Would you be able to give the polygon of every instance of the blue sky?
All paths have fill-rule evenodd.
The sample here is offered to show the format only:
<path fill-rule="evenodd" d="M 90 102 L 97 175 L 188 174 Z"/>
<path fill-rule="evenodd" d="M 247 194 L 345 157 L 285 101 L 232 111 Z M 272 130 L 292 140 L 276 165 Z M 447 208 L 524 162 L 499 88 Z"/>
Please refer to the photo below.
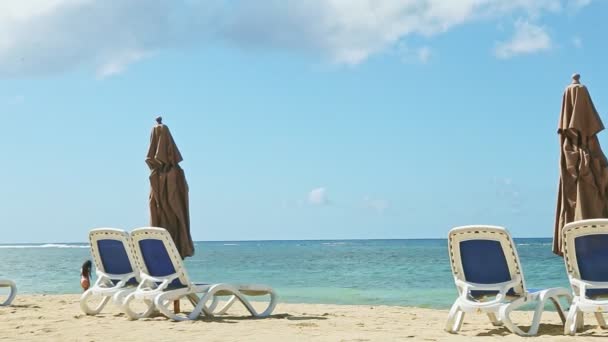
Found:
<path fill-rule="evenodd" d="M 504 225 L 519 237 L 549 237 L 552 233 L 557 192 L 559 147 L 556 129 L 562 94 L 573 72 L 580 72 L 602 117 L 608 107 L 608 77 L 605 42 L 607 3 L 602 1 L 420 0 L 378 2 L 374 0 L 246 1 L 199 1 L 127 0 L 115 3 L 87 0 L 4 1 L 0 5 L 0 100 L 4 162 L 0 168 L 2 243 L 85 241 L 89 228 L 106 226 L 128 229 L 148 224 L 148 170 L 144 160 L 155 115 L 162 114 L 184 157 L 183 166 L 190 186 L 192 233 L 195 240 L 393 238 L 444 238 L 451 226 L 480 223 Z M 599 140 L 608 147 L 604 132 Z"/>

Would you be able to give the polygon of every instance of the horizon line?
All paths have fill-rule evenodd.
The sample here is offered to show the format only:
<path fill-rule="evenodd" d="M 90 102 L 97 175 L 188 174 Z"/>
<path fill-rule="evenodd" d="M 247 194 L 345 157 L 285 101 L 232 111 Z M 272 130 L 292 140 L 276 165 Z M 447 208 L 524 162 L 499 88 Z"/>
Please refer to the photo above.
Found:
<path fill-rule="evenodd" d="M 434 237 L 436 238 L 357 238 L 335 239 L 262 239 L 240 240 L 193 240 L 193 243 L 200 242 L 279 242 L 302 241 L 382 241 L 391 240 L 395 241 L 414 240 L 447 240 L 447 238 L 440 238 Z M 38 244 L 44 245 L 45 244 L 88 244 L 88 241 L 82 241 L 78 242 L 24 242 L 0 243 L 0 246 L 13 245 Z M 553 237 L 514 237 L 514 239 L 552 239 Z"/>

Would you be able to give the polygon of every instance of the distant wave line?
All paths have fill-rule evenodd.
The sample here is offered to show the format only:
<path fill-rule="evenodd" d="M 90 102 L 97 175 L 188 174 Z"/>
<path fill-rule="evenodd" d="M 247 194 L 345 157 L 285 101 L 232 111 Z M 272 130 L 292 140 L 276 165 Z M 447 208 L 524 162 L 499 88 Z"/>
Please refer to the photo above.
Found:
<path fill-rule="evenodd" d="M 43 244 L 41 245 L 0 245 L 0 249 L 24 249 L 45 248 L 90 248 L 90 245 L 78 245 L 56 244 Z"/>
<path fill-rule="evenodd" d="M 551 243 L 518 243 L 515 245 L 520 246 L 550 246 L 553 244 Z"/>

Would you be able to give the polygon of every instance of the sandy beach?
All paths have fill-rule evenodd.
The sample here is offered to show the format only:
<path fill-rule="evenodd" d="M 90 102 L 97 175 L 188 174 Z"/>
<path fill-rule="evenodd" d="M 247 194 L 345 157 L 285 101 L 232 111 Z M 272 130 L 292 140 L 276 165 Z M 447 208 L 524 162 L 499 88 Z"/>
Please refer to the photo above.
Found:
<path fill-rule="evenodd" d="M 173 322 L 161 316 L 138 321 L 129 321 L 116 307 L 109 305 L 100 316 L 85 316 L 78 307 L 79 295 L 19 295 L 11 307 L 0 307 L 0 341 L 148 341 L 153 339 L 160 341 L 191 341 L 198 339 L 209 341 L 466 341 L 472 339 L 487 341 L 510 341 L 523 339 L 512 334 L 504 328 L 494 328 L 483 315 L 468 315 L 460 335 L 452 335 L 443 331 L 447 311 L 405 307 L 356 305 L 279 304 L 271 318 L 253 319 L 247 317 L 241 307 L 235 306 L 228 315 L 220 318 L 202 318 L 196 321 Z M 535 339 L 547 341 L 571 341 L 572 337 L 563 336 L 558 316 L 552 312 L 546 312 L 538 335 Z M 608 332 L 598 328 L 591 316 L 587 316 L 585 329 L 574 340 L 594 340 L 598 337 L 608 337 Z M 529 319 L 529 313 L 523 312 L 516 315 L 517 320 L 523 322 Z"/>

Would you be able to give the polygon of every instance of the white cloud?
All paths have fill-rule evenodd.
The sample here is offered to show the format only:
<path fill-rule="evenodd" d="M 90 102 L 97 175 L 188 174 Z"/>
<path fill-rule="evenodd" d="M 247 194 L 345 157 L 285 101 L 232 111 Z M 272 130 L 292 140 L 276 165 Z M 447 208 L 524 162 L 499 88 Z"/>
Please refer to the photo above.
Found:
<path fill-rule="evenodd" d="M 0 77 L 36 76 L 60 72 L 83 66 L 95 68 L 99 77 L 104 77 L 119 73 L 129 64 L 137 61 L 157 50 L 181 47 L 190 44 L 196 44 L 206 28 L 181 11 L 184 7 L 167 0 L 134 0 L 112 1 L 78 0 L 3 0 L 0 4 Z M 203 20 L 206 13 L 202 6 L 188 5 L 198 12 L 195 18 Z"/>
<path fill-rule="evenodd" d="M 88 0 L 1 0 L 0 5 L 0 78 L 43 75 L 60 72 L 82 66 L 96 68 L 99 78 L 122 72 L 128 66 L 155 52 L 164 50 L 198 47 L 212 39 L 247 49 L 272 49 L 293 50 L 323 57 L 337 64 L 356 65 L 412 36 L 428 37 L 444 33 L 457 26 L 480 20 L 488 20 L 510 16 L 537 18 L 548 12 L 556 13 L 572 6 L 581 7 L 588 4 L 589 0 L 307 0 L 267 0 L 261 1 L 239 0 L 132 0 L 110 1 Z M 420 61 L 426 62 L 432 54 L 430 48 L 422 46 L 415 54 Z M 517 50 L 505 50 L 507 54 L 522 50 Z"/>
<path fill-rule="evenodd" d="M 515 32 L 513 36 L 510 40 L 498 43 L 495 49 L 495 54 L 498 58 L 505 59 L 524 54 L 529 54 L 550 49 L 552 45 L 551 39 L 544 27 L 538 26 L 525 21 L 517 21 L 515 24 Z"/>
<path fill-rule="evenodd" d="M 314 189 L 309 192 L 308 197 L 308 201 L 310 204 L 317 205 L 325 205 L 329 203 L 329 202 L 326 189 L 324 187 L 320 187 Z"/>
<path fill-rule="evenodd" d="M 471 21 L 514 13 L 533 15 L 546 11 L 559 11 L 562 7 L 562 0 L 461 0 L 457 1 L 435 0 L 313 0 L 301 1 L 267 0 L 262 4 L 255 2 L 242 2 L 234 17 L 228 20 L 227 38 L 239 44 L 279 48 L 303 49 L 328 56 L 334 62 L 344 64 L 359 64 L 370 56 L 383 50 L 410 35 L 431 36 L 445 32 L 454 27 Z M 423 51 L 423 60 L 429 54 Z"/>
<path fill-rule="evenodd" d="M 591 2 L 591 0 L 569 0 L 568 3 L 570 6 L 576 9 L 579 9 L 584 7 L 590 4 Z"/>
<path fill-rule="evenodd" d="M 127 66 L 140 60 L 150 54 L 142 51 L 128 51 L 123 54 L 119 54 L 114 57 L 110 60 L 98 68 L 97 74 L 99 78 L 103 78 L 122 73 L 127 67 Z"/>

